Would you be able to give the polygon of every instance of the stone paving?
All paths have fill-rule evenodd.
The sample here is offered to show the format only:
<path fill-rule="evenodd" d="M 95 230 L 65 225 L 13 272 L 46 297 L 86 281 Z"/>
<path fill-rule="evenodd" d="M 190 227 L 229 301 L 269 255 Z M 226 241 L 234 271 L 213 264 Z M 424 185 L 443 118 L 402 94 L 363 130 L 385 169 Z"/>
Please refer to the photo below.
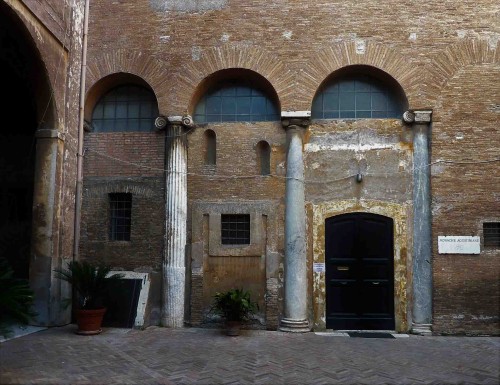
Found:
<path fill-rule="evenodd" d="M 0 343 L 0 384 L 288 384 L 500 384 L 500 337 L 413 337 L 392 339 L 354 338 L 311 333 L 295 334 L 267 331 L 246 331 L 240 337 L 227 337 L 217 330 L 192 328 L 174 329 L 152 327 L 145 330 L 107 329 L 100 335 L 88 337 L 73 334 L 74 325 L 51 329 Z"/>

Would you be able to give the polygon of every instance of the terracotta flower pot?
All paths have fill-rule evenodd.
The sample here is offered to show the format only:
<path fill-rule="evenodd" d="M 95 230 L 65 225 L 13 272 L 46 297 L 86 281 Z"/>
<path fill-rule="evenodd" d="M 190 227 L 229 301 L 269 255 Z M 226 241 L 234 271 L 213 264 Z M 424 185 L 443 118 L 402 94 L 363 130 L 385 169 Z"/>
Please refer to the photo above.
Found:
<path fill-rule="evenodd" d="M 77 310 L 76 314 L 78 329 L 76 332 L 77 334 L 86 335 L 93 335 L 101 333 L 102 331 L 101 327 L 103 318 L 107 308 L 100 308 L 102 309 L 82 310 Z"/>
<path fill-rule="evenodd" d="M 241 322 L 239 321 L 227 321 L 226 324 L 226 334 L 229 336 L 239 336 L 240 332 Z"/>

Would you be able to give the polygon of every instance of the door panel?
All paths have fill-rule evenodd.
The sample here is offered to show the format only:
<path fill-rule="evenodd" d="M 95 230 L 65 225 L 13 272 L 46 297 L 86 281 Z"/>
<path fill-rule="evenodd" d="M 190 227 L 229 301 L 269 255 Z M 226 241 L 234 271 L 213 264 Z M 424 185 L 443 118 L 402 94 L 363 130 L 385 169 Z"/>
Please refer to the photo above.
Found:
<path fill-rule="evenodd" d="M 327 328 L 338 329 L 387 329 L 391 330 L 395 328 L 394 314 L 393 220 L 387 217 L 365 213 L 352 213 L 329 218 L 325 221 L 326 283 L 326 318 Z"/>

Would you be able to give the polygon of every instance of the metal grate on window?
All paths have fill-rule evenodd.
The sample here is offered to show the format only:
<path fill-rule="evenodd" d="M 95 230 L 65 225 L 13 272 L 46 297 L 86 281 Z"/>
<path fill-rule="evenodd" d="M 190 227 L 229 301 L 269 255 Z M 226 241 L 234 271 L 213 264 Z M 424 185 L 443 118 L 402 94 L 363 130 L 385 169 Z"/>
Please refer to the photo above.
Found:
<path fill-rule="evenodd" d="M 395 90 L 377 79 L 364 75 L 352 77 L 351 76 L 338 79 L 322 87 L 314 99 L 312 107 L 312 119 L 349 119 L 372 118 L 399 118 L 403 111 L 403 104 Z"/>
<path fill-rule="evenodd" d="M 483 225 L 483 229 L 484 247 L 500 248 L 500 222 L 484 222 Z"/>
<path fill-rule="evenodd" d="M 132 194 L 128 193 L 109 193 L 110 213 L 110 224 L 109 239 L 112 241 L 130 241 L 131 227 Z"/>
<path fill-rule="evenodd" d="M 280 115 L 276 104 L 262 91 L 251 86 L 227 84 L 222 84 L 206 93 L 197 104 L 194 115 L 194 120 L 199 123 L 222 122 L 245 122 L 276 121 L 280 119 Z"/>
<path fill-rule="evenodd" d="M 158 109 L 156 99 L 152 92 L 146 88 L 134 85 L 126 85 L 117 87 L 113 89 L 102 97 L 96 105 L 93 111 L 92 118 L 92 124 L 96 132 L 113 132 L 136 131 L 150 131 L 154 129 L 154 121 L 158 114 Z"/>
<path fill-rule="evenodd" d="M 224 245 L 241 245 L 250 244 L 250 214 L 221 214 L 221 243 Z"/>

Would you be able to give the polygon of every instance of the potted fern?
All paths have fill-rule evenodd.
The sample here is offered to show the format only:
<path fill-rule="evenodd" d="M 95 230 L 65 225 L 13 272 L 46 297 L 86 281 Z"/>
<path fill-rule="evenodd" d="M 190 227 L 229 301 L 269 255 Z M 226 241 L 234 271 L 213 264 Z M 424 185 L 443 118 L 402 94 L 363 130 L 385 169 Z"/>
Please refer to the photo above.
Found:
<path fill-rule="evenodd" d="M 98 334 L 102 332 L 101 326 L 106 309 L 104 305 L 104 300 L 110 283 L 123 278 L 123 274 L 116 274 L 110 275 L 111 267 L 102 263 L 95 264 L 87 261 L 70 261 L 68 265 L 67 269 L 55 269 L 56 277 L 70 283 L 77 297 L 75 302 L 79 305 L 76 311 L 76 316 L 78 327 L 77 334 L 90 335 Z"/>
<path fill-rule="evenodd" d="M 251 300 L 250 292 L 234 288 L 224 292 L 218 292 L 214 295 L 214 299 L 212 307 L 212 311 L 220 316 L 224 319 L 226 326 L 226 333 L 230 336 L 238 336 L 242 321 L 247 321 L 258 309 L 258 304 Z"/>

